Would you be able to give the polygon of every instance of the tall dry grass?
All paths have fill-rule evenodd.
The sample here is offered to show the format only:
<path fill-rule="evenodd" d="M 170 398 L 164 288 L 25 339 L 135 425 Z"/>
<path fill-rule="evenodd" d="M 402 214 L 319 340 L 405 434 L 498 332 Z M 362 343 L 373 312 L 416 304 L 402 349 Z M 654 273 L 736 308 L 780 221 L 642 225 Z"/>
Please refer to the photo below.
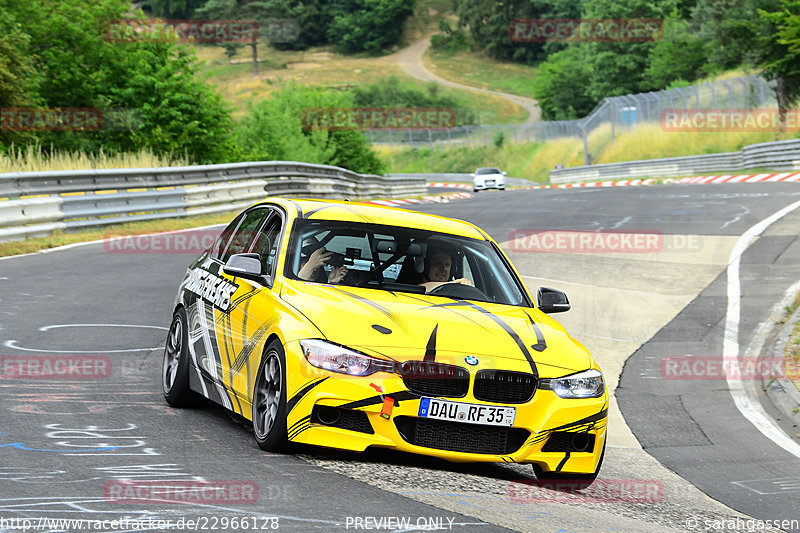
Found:
<path fill-rule="evenodd" d="M 34 145 L 16 146 L 12 145 L 6 154 L 0 153 L 0 173 L 15 172 L 94 169 L 131 168 L 178 166 L 190 164 L 186 158 L 169 157 L 157 155 L 150 151 L 143 149 L 135 153 L 106 154 L 102 149 L 96 154 L 81 152 L 60 152 L 48 153 L 44 151 L 41 145 Z"/>

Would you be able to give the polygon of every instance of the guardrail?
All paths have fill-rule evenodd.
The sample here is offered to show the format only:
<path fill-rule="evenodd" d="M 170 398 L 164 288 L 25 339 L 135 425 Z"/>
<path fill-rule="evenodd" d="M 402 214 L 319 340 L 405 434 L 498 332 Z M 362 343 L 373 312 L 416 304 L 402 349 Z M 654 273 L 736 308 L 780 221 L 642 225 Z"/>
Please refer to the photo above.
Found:
<path fill-rule="evenodd" d="M 425 177 L 363 175 L 336 166 L 277 161 L 178 167 L 9 173 L 0 175 L 0 242 L 48 235 L 57 230 L 65 230 L 133 221 L 185 216 L 243 209 L 265 196 L 294 196 L 324 198 L 343 198 L 398 197 L 425 194 Z"/>
<path fill-rule="evenodd" d="M 696 174 L 722 172 L 739 172 L 757 168 L 766 168 L 777 171 L 791 171 L 800 170 L 800 139 L 762 143 L 744 147 L 741 151 L 737 152 L 634 161 L 583 166 L 551 170 L 549 174 L 551 183 L 567 183 L 590 180 L 615 178 L 620 179 L 648 177 L 668 178 Z"/>
<path fill-rule="evenodd" d="M 406 173 L 404 174 L 387 174 L 387 176 L 397 178 L 407 177 L 410 178 L 419 178 L 424 179 L 430 182 L 456 182 L 473 183 L 473 176 L 469 173 Z M 506 176 L 505 184 L 509 187 L 527 187 L 535 184 L 528 179 L 515 178 Z"/>

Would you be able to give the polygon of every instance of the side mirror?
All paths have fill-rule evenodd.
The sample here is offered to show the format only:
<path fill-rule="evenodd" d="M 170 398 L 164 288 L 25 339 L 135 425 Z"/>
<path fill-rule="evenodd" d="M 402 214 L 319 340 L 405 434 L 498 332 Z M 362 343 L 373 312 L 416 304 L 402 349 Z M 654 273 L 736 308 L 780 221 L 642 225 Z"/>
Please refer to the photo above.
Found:
<path fill-rule="evenodd" d="M 505 175 L 506 177 L 507 173 L 506 171 L 502 171 L 501 173 L 504 177 Z"/>
<path fill-rule="evenodd" d="M 261 274 L 261 264 L 260 255 L 256 253 L 243 253 L 241 254 L 235 254 L 231 256 L 223 267 L 223 272 L 232 276 L 250 280 L 266 285 L 269 285 L 268 277 Z"/>
<path fill-rule="evenodd" d="M 556 313 L 569 311 L 571 307 L 567 297 L 565 293 L 555 289 L 544 287 L 539 287 L 537 294 L 537 299 L 538 307 L 545 313 Z"/>

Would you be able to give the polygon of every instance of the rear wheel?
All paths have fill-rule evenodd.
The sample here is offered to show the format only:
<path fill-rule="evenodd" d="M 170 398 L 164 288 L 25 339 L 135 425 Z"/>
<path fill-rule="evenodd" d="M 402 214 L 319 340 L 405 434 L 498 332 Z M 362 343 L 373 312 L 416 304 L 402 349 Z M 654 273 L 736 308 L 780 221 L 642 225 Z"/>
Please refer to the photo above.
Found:
<path fill-rule="evenodd" d="M 189 389 L 188 322 L 184 308 L 180 307 L 175 311 L 166 342 L 162 366 L 162 389 L 167 403 L 174 407 L 188 407 L 202 403 L 202 397 Z"/>
<path fill-rule="evenodd" d="M 287 416 L 286 407 L 286 377 L 285 356 L 281 343 L 275 340 L 266 348 L 255 383 L 252 406 L 252 419 L 255 439 L 261 449 L 268 451 L 285 451 L 288 445 L 286 421 Z"/>

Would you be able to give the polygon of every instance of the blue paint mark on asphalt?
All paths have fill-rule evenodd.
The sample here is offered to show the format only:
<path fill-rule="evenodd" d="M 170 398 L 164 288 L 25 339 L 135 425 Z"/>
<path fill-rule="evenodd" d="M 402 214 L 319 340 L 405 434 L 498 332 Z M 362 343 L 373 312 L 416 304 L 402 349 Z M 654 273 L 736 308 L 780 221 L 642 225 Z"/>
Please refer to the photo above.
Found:
<path fill-rule="evenodd" d="M 84 452 L 103 451 L 116 449 L 118 448 L 113 446 L 107 447 L 102 447 L 87 449 L 72 449 L 68 450 L 62 449 L 41 449 L 25 447 L 23 443 L 8 443 L 6 444 L 0 444 L 0 448 L 10 447 L 26 451 L 48 452 L 67 453 Z"/>

